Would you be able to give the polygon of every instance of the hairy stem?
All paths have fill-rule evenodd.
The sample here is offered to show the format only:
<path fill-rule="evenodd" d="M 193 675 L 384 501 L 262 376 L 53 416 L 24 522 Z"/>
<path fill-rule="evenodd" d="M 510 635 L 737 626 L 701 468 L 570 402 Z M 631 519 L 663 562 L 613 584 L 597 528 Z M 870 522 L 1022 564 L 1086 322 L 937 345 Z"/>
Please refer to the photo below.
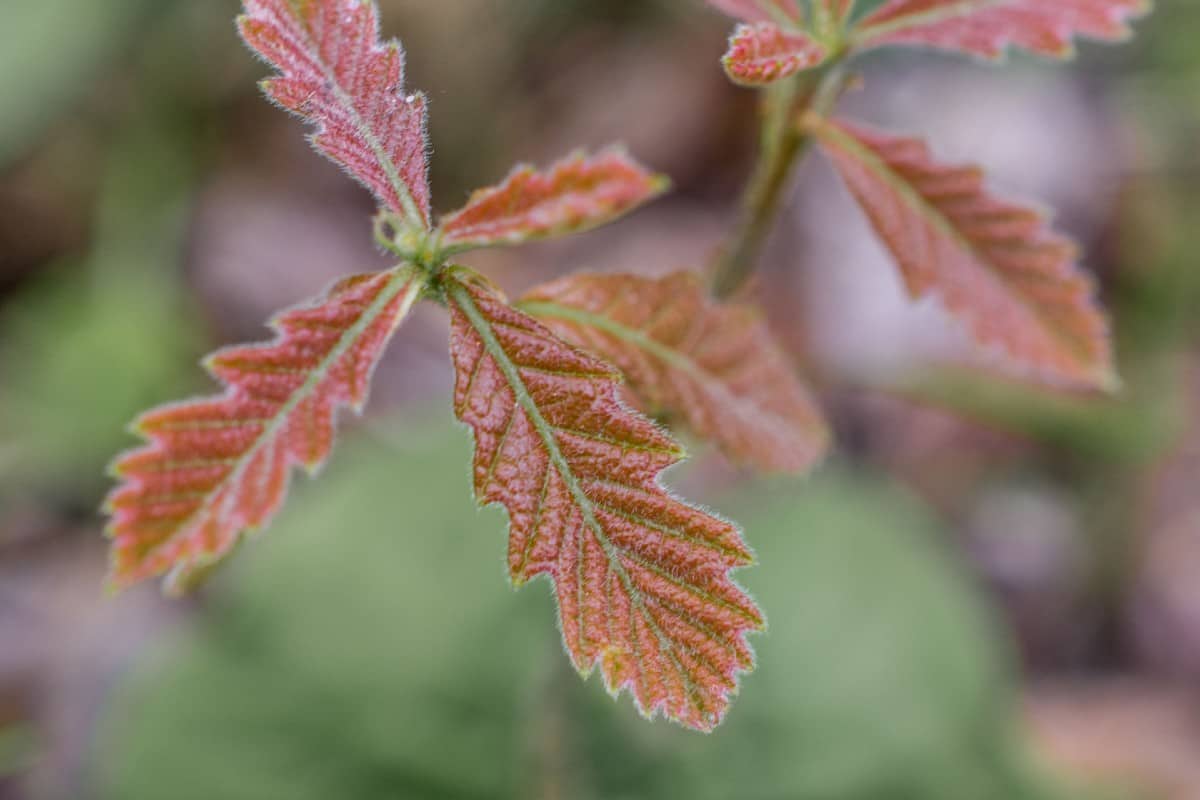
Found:
<path fill-rule="evenodd" d="M 712 270 L 712 294 L 719 299 L 727 299 L 743 288 L 756 269 L 766 239 L 772 229 L 795 166 L 811 144 L 811 135 L 797 123 L 802 114 L 811 110 L 824 115 L 832 107 L 845 87 L 845 73 L 836 61 L 820 72 L 800 75 L 772 86 L 768 91 L 767 106 L 758 161 L 743 195 L 739 220 L 727 242 L 719 252 Z"/>

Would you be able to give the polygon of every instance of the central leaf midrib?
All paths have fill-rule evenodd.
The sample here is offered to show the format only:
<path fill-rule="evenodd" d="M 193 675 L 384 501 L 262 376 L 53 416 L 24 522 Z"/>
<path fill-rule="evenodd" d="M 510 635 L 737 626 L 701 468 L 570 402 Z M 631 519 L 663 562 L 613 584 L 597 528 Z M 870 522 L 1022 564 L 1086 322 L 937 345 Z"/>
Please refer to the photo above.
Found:
<path fill-rule="evenodd" d="M 1028 302 L 1017 288 L 1008 280 L 1002 269 L 997 267 L 969 240 L 958 230 L 944 212 L 921 194 L 912 184 L 898 175 L 882 157 L 826 120 L 815 122 L 819 134 L 857 159 L 893 189 L 912 210 L 929 221 L 945 235 L 951 239 L 991 276 L 1008 290 L 1009 298 L 1019 298 L 1019 305 L 1029 311 L 1038 322 L 1040 330 L 1070 354 L 1070 358 L 1088 361 L 1089 355 L 1078 351 L 1073 336 L 1064 336 L 1035 304 Z"/>
<path fill-rule="evenodd" d="M 427 227 L 423 214 L 417 206 L 415 199 L 391 157 L 384 148 L 382 143 L 358 112 L 354 104 L 352 96 L 343 88 L 337 76 L 319 55 L 315 60 L 323 73 L 337 100 L 352 117 L 355 129 L 361 134 L 377 159 L 393 189 L 397 194 L 406 215 L 410 217 L 413 224 L 421 228 Z M 303 19 L 299 15 L 297 21 L 312 51 L 319 54 L 320 48 Z M 389 47 L 399 47 L 394 42 Z"/>
<path fill-rule="evenodd" d="M 753 406 L 754 414 L 772 418 L 785 427 L 790 427 L 789 423 L 781 416 L 765 408 L 756 401 L 737 394 L 718 377 L 704 368 L 694 359 L 682 352 L 663 344 L 642 331 L 622 324 L 605 316 L 551 301 L 527 301 L 519 304 L 521 308 L 536 317 L 546 317 L 562 319 L 582 326 L 595 328 L 611 334 L 641 349 L 671 367 L 690 376 L 702 385 L 713 387 L 732 398 L 732 405 L 739 407 L 747 403 Z"/>
<path fill-rule="evenodd" d="M 511 360 L 495 335 L 490 322 L 481 313 L 467 289 L 459 281 L 451 281 L 448 292 L 482 340 L 486 351 L 503 372 L 518 404 L 526 414 L 548 452 L 551 462 L 559 474 L 580 511 L 586 525 L 601 545 L 612 569 L 619 577 L 627 592 L 671 660 L 693 699 L 702 708 L 698 701 L 699 689 L 678 660 L 674 644 L 666 635 L 650 613 L 642 594 L 621 562 L 615 545 L 611 542 L 596 517 L 594 505 L 583 489 L 558 445 L 552 427 L 544 417 L 525 384 L 515 363 Z M 582 622 L 583 608 L 581 604 L 580 613 Z"/>
<path fill-rule="evenodd" d="M 251 447 L 237 459 L 237 466 L 219 483 L 204 493 L 210 498 L 216 498 L 228 487 L 240 481 L 249 465 L 263 448 L 277 437 L 293 412 L 310 396 L 328 375 L 329 369 L 341 359 L 354 345 L 362 334 L 406 287 L 410 287 L 410 296 L 405 305 L 411 305 L 422 287 L 410 268 L 402 268 L 395 271 L 388 284 L 354 324 L 346 330 L 332 350 L 318 364 L 304 383 L 296 389 L 264 428 Z M 204 502 L 181 525 L 176 532 L 153 548 L 152 553 L 191 535 L 191 529 L 199 518 L 211 508 L 211 502 Z"/>

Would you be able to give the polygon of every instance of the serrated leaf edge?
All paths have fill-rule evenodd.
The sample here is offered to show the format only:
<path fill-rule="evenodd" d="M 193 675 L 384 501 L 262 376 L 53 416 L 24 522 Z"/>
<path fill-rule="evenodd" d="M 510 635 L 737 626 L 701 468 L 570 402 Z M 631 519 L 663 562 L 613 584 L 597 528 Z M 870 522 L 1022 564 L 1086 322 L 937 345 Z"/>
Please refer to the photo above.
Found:
<path fill-rule="evenodd" d="M 645 610 L 644 599 L 615 554 L 615 549 L 595 515 L 594 504 L 580 485 L 553 435 L 553 427 L 546 420 L 527 388 L 517 368 L 497 339 L 490 323 L 482 314 L 462 282 L 481 280 L 480 276 L 465 267 L 450 267 L 444 275 L 443 289 L 447 298 L 460 309 L 482 341 L 487 352 L 504 374 L 520 407 L 526 414 L 546 449 L 551 461 L 580 510 L 584 523 L 603 549 L 611 567 L 618 576 L 651 630 L 655 633 L 664 652 L 669 654 L 672 663 L 690 694 L 699 689 L 674 654 L 675 648 L 651 614 Z M 578 663 L 570 649 L 565 650 L 577 672 L 586 680 L 594 672 L 599 661 L 582 665 Z M 758 619 L 746 619 L 756 625 L 753 629 L 764 633 L 767 629 L 767 619 L 759 608 Z M 630 692 L 640 715 L 648 719 L 654 718 L 642 705 L 635 692 Z M 605 682 L 606 692 L 615 699 L 623 691 L 621 686 L 612 687 Z M 752 672 L 756 662 L 753 648 L 747 643 L 752 662 L 741 673 Z M 753 601 L 752 595 L 730 577 L 731 583 Z M 613 378 L 617 383 L 624 381 L 621 372 L 613 368 Z M 705 509 L 708 514 L 727 524 L 734 524 Z M 681 446 L 676 453 L 681 459 L 687 455 Z M 753 566 L 752 558 L 738 567 Z M 728 694 L 731 698 L 737 694 L 739 686 Z M 659 488 L 674 497 L 660 482 Z"/>
<path fill-rule="evenodd" d="M 729 397 L 728 407 L 741 408 L 745 401 L 731 393 L 720 379 L 707 371 L 688 355 L 658 342 L 642 331 L 621 324 L 607 317 L 554 302 L 553 301 L 520 301 L 516 306 L 535 317 L 549 317 L 562 319 L 606 332 L 644 351 L 673 368 L 685 373 L 707 386 L 717 386 L 722 394 Z M 824 453 L 831 443 L 831 435 L 828 429 L 823 427 L 818 435 L 817 449 Z M 768 410 L 756 409 L 755 413 L 777 421 L 782 427 L 790 424 Z"/>
<path fill-rule="evenodd" d="M 330 369 L 353 347 L 359 336 L 377 321 L 380 314 L 407 288 L 407 295 L 396 315 L 397 321 L 402 320 L 424 291 L 426 284 L 423 274 L 414 268 L 406 265 L 394 269 L 388 284 L 357 321 L 341 337 L 335 346 L 306 380 L 280 408 L 249 449 L 238 457 L 238 466 L 219 484 L 207 493 L 213 496 L 220 495 L 220 489 L 237 481 L 262 447 L 280 433 L 292 412 L 325 380 Z M 164 587 L 168 594 L 179 595 L 188 583 L 187 575 L 210 567 L 228 558 L 228 552 L 215 556 L 200 554 L 187 564 L 177 564 L 165 578 Z M 207 503 L 200 506 L 176 532 L 155 546 L 155 551 L 191 534 L 191 520 L 209 507 Z M 146 414 L 158 414 L 176 407 L 182 408 L 209 397 L 196 397 L 158 407 Z M 137 449 L 131 449 L 120 454 L 110 462 L 107 472 L 114 479 L 124 478 L 117 464 Z M 215 351 L 201 362 L 212 375 L 211 364 L 228 350 L 243 349 L 245 344 Z M 146 413 L 129 425 L 129 432 L 144 438 L 142 423 Z M 111 571 L 107 586 L 110 593 L 117 593 L 124 586 Z M 322 465 L 318 463 L 301 465 L 310 477 L 315 477 Z M 258 531 L 259 527 L 247 526 L 239 535 L 239 540 Z M 112 539 L 115 534 L 115 521 L 105 527 L 105 537 Z M 279 333 L 275 320 L 286 314 L 287 310 L 276 314 L 269 325 L 274 332 Z M 364 402 L 358 402 L 348 407 L 355 413 L 362 413 Z M 101 509 L 104 514 L 111 515 L 114 510 L 107 499 Z M 231 387 L 220 398 L 232 398 L 236 390 Z M 115 549 L 111 555 L 115 566 Z"/>

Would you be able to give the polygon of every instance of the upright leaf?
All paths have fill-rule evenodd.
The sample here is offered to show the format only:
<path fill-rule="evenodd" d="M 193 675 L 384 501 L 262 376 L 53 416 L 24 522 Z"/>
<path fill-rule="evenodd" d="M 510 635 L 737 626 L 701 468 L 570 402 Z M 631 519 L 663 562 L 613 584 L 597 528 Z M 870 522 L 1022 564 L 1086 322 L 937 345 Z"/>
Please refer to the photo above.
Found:
<path fill-rule="evenodd" d="M 1129 35 L 1128 21 L 1151 9 L 1151 0 L 890 0 L 860 22 L 854 41 L 859 48 L 871 48 L 886 45 L 915 45 L 958 51 L 988 59 L 999 59 L 1010 46 L 1047 56 L 1065 58 L 1073 55 L 1073 41 L 1076 36 L 1114 42 Z"/>
<path fill-rule="evenodd" d="M 789 77 L 801 71 L 818 65 L 825 61 L 828 51 L 823 45 L 804 32 L 784 30 L 774 23 L 758 23 L 753 25 L 739 25 L 731 36 L 723 64 L 730 78 L 740 84 L 748 86 L 763 86 Z"/>
<path fill-rule="evenodd" d="M 262 83 L 265 93 L 275 102 L 318 126 L 313 144 L 371 190 L 386 208 L 405 218 L 411 226 L 429 227 L 430 203 L 427 171 L 426 102 L 423 95 L 404 93 L 404 53 L 398 41 L 380 45 L 375 0 L 243 0 L 246 13 L 238 22 L 244 41 L 280 72 L 278 76 Z"/>
<path fill-rule="evenodd" d="M 1021 366 L 1052 382 L 1079 387 L 1111 387 L 1116 384 L 1107 322 L 1095 301 L 1093 280 L 1077 266 L 1077 246 L 1051 230 L 1043 213 L 988 195 L 980 168 L 938 164 L 922 141 L 891 136 L 841 122 L 826 121 L 809 114 L 807 122 L 898 263 L 912 296 L 939 295 L 950 311 L 963 319 L 979 342 L 998 345 Z"/>
<path fill-rule="evenodd" d="M 574 275 L 533 290 L 519 305 L 568 342 L 604 357 L 621 368 L 636 396 L 650 411 L 678 414 L 701 436 L 716 441 L 733 460 L 749 462 L 764 470 L 804 471 L 823 455 L 830 437 L 819 412 L 758 313 L 746 305 L 724 305 L 712 301 L 693 273 L 681 272 L 657 279 L 626 275 Z"/>
<path fill-rule="evenodd" d="M 803 24 L 803 14 L 797 0 L 708 0 L 710 5 L 732 17 L 749 23 L 774 22 L 798 26 Z"/>
<path fill-rule="evenodd" d="M 125 481 L 110 494 L 105 506 L 112 518 L 107 532 L 113 539 L 112 581 L 118 588 L 170 571 L 169 588 L 182 589 L 191 575 L 218 561 L 236 545 L 243 532 L 264 527 L 284 501 L 292 466 L 303 466 L 312 474 L 326 460 L 332 447 L 337 410 L 345 405 L 360 411 L 366 399 L 371 374 L 389 338 L 422 291 L 423 281 L 405 266 L 392 271 L 352 277 L 339 282 L 320 303 L 286 312 L 271 322 L 278 338 L 269 344 L 229 348 L 208 358 L 208 369 L 228 387 L 224 395 L 166 406 L 142 416 L 134 426 L 150 443 L 117 459 L 112 470 Z"/>
<path fill-rule="evenodd" d="M 477 191 L 465 207 L 443 219 L 441 228 L 445 244 L 454 250 L 514 244 L 588 230 L 612 221 L 664 192 L 668 185 L 667 179 L 647 171 L 620 148 L 611 148 L 593 156 L 577 153 L 540 172 L 529 166 L 518 167 L 500 185 Z"/>
<path fill-rule="evenodd" d="M 736 527 L 672 497 L 659 483 L 660 472 L 683 457 L 675 441 L 649 421 L 624 407 L 618 397 L 619 374 L 612 367 L 566 344 L 541 324 L 510 306 L 472 274 L 458 269 L 445 280 L 452 318 L 452 352 L 457 375 L 456 415 L 474 429 L 476 443 L 475 486 L 480 501 L 504 504 L 510 517 L 509 568 L 516 585 L 545 574 L 555 585 L 564 640 L 575 667 L 586 675 L 599 663 L 610 693 L 630 689 L 640 710 L 651 717 L 660 711 L 686 726 L 708 731 L 719 723 L 738 684 L 737 675 L 753 667 L 753 654 L 745 639 L 745 632 L 761 628 L 763 620 L 753 601 L 729 578 L 729 570 L 752 561 Z"/>

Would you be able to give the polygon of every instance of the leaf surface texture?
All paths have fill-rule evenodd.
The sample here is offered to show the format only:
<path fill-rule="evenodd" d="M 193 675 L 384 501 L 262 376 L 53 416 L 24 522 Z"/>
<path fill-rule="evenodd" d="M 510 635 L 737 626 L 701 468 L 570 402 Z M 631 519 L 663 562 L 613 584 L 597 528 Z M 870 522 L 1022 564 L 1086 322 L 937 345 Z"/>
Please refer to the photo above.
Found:
<path fill-rule="evenodd" d="M 739 25 L 731 36 L 723 64 L 730 78 L 740 84 L 748 86 L 763 86 L 790 77 L 803 70 L 814 67 L 825 61 L 827 54 L 825 47 L 805 33 L 797 31 L 787 31 L 772 23 L 759 23 L 751 25 Z"/>
<path fill-rule="evenodd" d="M 202 571 L 230 552 L 244 532 L 265 526 L 284 501 L 293 465 L 313 472 L 327 459 L 333 443 L 337 410 L 347 405 L 359 411 L 366 400 L 371 373 L 390 337 L 421 292 L 422 285 L 407 268 L 341 280 L 320 302 L 283 313 L 271 323 L 278 336 L 272 343 L 228 348 L 209 357 L 208 369 L 228 387 L 224 395 L 166 406 L 143 415 L 134 426 L 149 444 L 119 457 L 112 469 L 123 481 L 105 502 L 111 517 L 108 533 L 114 539 L 112 581 L 118 588 L 171 571 L 169 588 L 183 589 L 192 573 Z"/>
<path fill-rule="evenodd" d="M 730 570 L 753 560 L 736 527 L 674 498 L 659 483 L 660 472 L 683 458 L 678 446 L 665 431 L 623 405 L 618 397 L 619 375 L 613 367 L 568 345 L 537 321 L 515 309 L 473 274 L 459 269 L 447 279 L 446 294 L 452 315 L 452 351 L 457 377 L 454 408 L 475 433 L 474 485 L 480 502 L 504 504 L 510 518 L 509 569 L 516 585 L 545 574 L 554 582 L 564 642 L 576 668 L 586 675 L 598 664 L 612 694 L 629 688 L 644 715 L 662 713 L 686 726 L 709 731 L 719 723 L 738 685 L 738 674 L 752 668 L 755 659 L 744 635 L 764 622 L 755 604 L 729 577 Z"/>
<path fill-rule="evenodd" d="M 499 185 L 477 191 L 464 208 L 447 216 L 441 226 L 445 244 L 457 249 L 515 244 L 588 230 L 610 222 L 659 195 L 667 188 L 667 180 L 646 170 L 620 148 L 611 148 L 593 156 L 577 153 L 541 172 L 529 166 L 518 167 Z"/>
<path fill-rule="evenodd" d="M 318 126 L 312 143 L 374 193 L 381 204 L 416 227 L 428 227 L 430 218 L 426 125 L 426 100 L 422 94 L 407 94 L 404 87 L 404 52 L 398 42 L 380 44 L 378 12 L 372 0 L 244 0 L 245 13 L 238 21 L 245 42 L 279 71 L 277 76 L 262 83 L 265 93 L 281 106 Z"/>
<path fill-rule="evenodd" d="M 890 0 L 860 22 L 855 38 L 857 46 L 865 48 L 887 45 L 915 45 L 958 51 L 986 59 L 999 59 L 1010 46 L 1045 56 L 1063 58 L 1073 55 L 1073 42 L 1076 37 L 1115 42 L 1129 36 L 1128 21 L 1150 10 L 1150 0 Z"/>
<path fill-rule="evenodd" d="M 604 357 L 622 370 L 639 401 L 653 413 L 667 412 L 678 415 L 700 436 L 715 441 L 734 461 L 751 463 L 764 470 L 800 472 L 808 469 L 824 454 L 830 438 L 819 411 L 757 311 L 746 305 L 727 305 L 711 300 L 697 276 L 683 271 L 658 279 L 627 275 L 578 275 L 566 277 L 532 291 L 520 305 L 568 342 Z"/>
<path fill-rule="evenodd" d="M 938 295 L 952 313 L 963 320 L 979 343 L 999 346 L 1021 369 L 1049 382 L 1075 388 L 1112 388 L 1116 383 L 1107 321 L 1096 302 L 1094 282 L 1077 264 L 1077 246 L 1052 230 L 1042 212 L 995 197 L 987 191 L 980 168 L 938 163 L 921 140 L 889 135 L 844 122 L 828 121 L 809 115 L 808 124 L 898 263 L 911 296 Z"/>

